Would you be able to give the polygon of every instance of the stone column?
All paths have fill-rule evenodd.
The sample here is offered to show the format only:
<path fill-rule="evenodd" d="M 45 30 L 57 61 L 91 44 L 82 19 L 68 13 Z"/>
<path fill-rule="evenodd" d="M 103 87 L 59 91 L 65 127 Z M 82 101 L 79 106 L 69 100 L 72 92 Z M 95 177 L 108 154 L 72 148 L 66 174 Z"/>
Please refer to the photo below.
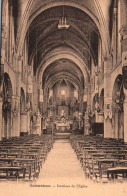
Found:
<path fill-rule="evenodd" d="M 2 139 L 3 133 L 2 135 L 3 131 L 3 126 L 1 125 L 3 125 L 2 110 L 3 99 L 2 97 L 3 91 L 3 87 L 4 73 L 4 69 L 5 53 L 5 45 L 7 36 L 6 33 L 6 29 L 5 25 L 2 25 L 2 29 L 1 36 L 2 37 L 1 44 L 1 58 L 0 73 L 0 140 Z"/>
<path fill-rule="evenodd" d="M 34 133 L 32 134 L 37 134 L 41 135 L 41 116 L 39 111 L 38 110 L 37 118 L 35 126 Z"/>
<path fill-rule="evenodd" d="M 15 96 L 13 96 L 13 136 L 20 136 L 20 96 L 21 84 L 20 86 L 21 80 L 21 70 L 22 62 L 22 58 L 20 55 L 17 59 L 16 63 L 17 63 L 15 76 L 16 76 L 15 84 L 16 82 L 15 89 L 16 87 L 15 92 Z"/>
<path fill-rule="evenodd" d="M 127 20 L 126 22 L 126 26 L 122 27 L 120 31 L 121 35 L 121 39 L 122 53 L 122 70 L 123 78 L 124 92 L 125 96 L 124 105 L 124 142 L 127 142 Z"/>
<path fill-rule="evenodd" d="M 19 136 L 20 136 L 20 98 L 16 96 L 13 96 L 12 99 L 12 137 Z"/>
<path fill-rule="evenodd" d="M 111 83 L 111 77 L 112 61 L 112 57 L 110 56 L 106 57 L 104 57 L 104 137 L 107 138 L 111 138 L 113 137 L 112 124 L 111 120 L 112 118 L 112 100 Z"/>
<path fill-rule="evenodd" d="M 84 93 L 85 97 L 84 96 L 85 100 L 86 102 L 87 100 L 87 104 L 86 111 L 84 117 L 84 134 L 87 135 L 89 134 L 90 128 L 89 117 L 91 109 L 91 105 L 90 107 L 91 101 L 90 88 L 90 84 L 89 82 L 86 86 L 85 91 L 84 89 Z"/>
<path fill-rule="evenodd" d="M 114 5 L 113 12 L 113 19 L 112 24 L 113 22 L 113 28 L 112 33 L 113 31 L 112 36 L 113 53 L 113 66 L 115 67 L 117 63 L 117 44 L 118 30 L 118 14 L 117 5 Z"/>
<path fill-rule="evenodd" d="M 27 66 L 27 91 L 26 102 L 27 118 L 27 124 L 28 134 L 31 134 L 32 130 L 32 126 L 30 125 L 32 124 L 31 119 L 31 113 L 33 109 L 33 100 L 32 102 L 33 94 L 33 71 L 32 66 L 28 65 Z"/>
<path fill-rule="evenodd" d="M 104 115 L 103 111 L 101 111 L 98 113 L 97 111 L 96 116 L 96 122 L 100 123 L 104 123 Z"/>
<path fill-rule="evenodd" d="M 24 133 L 28 132 L 27 125 L 27 113 L 26 112 L 22 112 L 21 114 L 20 112 L 20 132 Z"/>
<path fill-rule="evenodd" d="M 36 134 L 42 135 L 41 134 L 41 117 L 39 115 L 37 119 L 36 130 Z"/>
<path fill-rule="evenodd" d="M 30 114 L 30 111 L 28 111 L 27 114 L 27 127 L 28 135 L 30 135 L 31 129 Z"/>
<path fill-rule="evenodd" d="M 12 12 L 13 12 L 13 8 L 10 4 L 9 13 L 9 57 L 10 57 L 9 61 L 12 65 L 12 54 L 13 50 L 12 52 L 13 44 L 12 36 L 13 30 L 12 31 L 13 28 L 13 21 L 12 23 L 13 19 Z"/>
<path fill-rule="evenodd" d="M 86 124 L 85 119 L 85 114 L 87 107 L 87 89 L 88 88 L 84 89 L 84 93 L 83 102 L 84 106 L 83 104 L 83 112 L 84 116 L 83 119 L 84 133 L 85 135 L 85 122 Z"/>
<path fill-rule="evenodd" d="M 1 85 L 0 83 L 0 140 L 2 139 L 3 125 L 2 127 L 3 124 L 2 112 L 3 113 L 2 111 L 3 99 L 2 97 L 3 89 L 2 85 L 3 87 L 2 83 L 3 85 L 3 80 Z"/>
<path fill-rule="evenodd" d="M 84 117 L 84 126 L 85 128 L 84 133 L 85 135 L 89 135 L 90 129 L 89 116 L 89 112 L 87 110 Z"/>
<path fill-rule="evenodd" d="M 2 120 L 3 122 L 2 115 L 2 105 L 3 101 L 1 97 L 0 98 L 0 141 L 2 138 L 2 128 L 3 130 L 2 123 L 3 123 Z"/>
<path fill-rule="evenodd" d="M 118 125 L 118 121 L 119 115 L 118 111 L 115 111 L 115 115 L 114 113 L 115 117 L 114 128 L 114 138 L 118 139 L 119 137 L 119 130 L 117 129 L 119 129 Z"/>
<path fill-rule="evenodd" d="M 38 100 L 39 102 L 38 98 L 39 92 L 38 82 L 36 81 L 34 81 L 33 86 L 33 109 L 36 113 L 38 110 Z"/>
<path fill-rule="evenodd" d="M 127 90 L 125 91 L 124 91 L 126 95 L 126 97 L 124 101 L 124 142 L 126 142 L 127 144 Z"/>
<path fill-rule="evenodd" d="M 32 102 L 32 94 L 27 93 L 26 100 L 26 110 L 25 108 L 27 115 L 27 121 L 26 128 L 27 126 L 28 135 L 30 135 L 32 130 L 31 122 L 32 124 L 31 120 L 32 108 L 32 104 L 31 106 Z"/>

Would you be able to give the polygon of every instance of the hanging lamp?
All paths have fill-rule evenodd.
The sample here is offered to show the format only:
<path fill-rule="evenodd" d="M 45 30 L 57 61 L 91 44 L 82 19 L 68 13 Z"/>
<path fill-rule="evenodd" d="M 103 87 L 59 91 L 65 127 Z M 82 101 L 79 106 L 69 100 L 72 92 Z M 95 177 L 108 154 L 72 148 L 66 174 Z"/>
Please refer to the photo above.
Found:
<path fill-rule="evenodd" d="M 64 4 L 63 6 L 63 15 L 61 19 L 59 20 L 58 29 L 67 29 L 71 26 L 67 24 L 67 20 L 64 13 Z"/>

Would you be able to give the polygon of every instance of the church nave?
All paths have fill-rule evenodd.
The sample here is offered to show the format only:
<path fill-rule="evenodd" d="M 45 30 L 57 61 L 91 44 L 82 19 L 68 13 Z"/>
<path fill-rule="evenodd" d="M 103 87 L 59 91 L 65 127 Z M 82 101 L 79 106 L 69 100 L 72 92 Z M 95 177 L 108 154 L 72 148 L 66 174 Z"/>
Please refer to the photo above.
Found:
<path fill-rule="evenodd" d="M 77 190 L 80 185 L 86 186 L 83 190 L 89 190 L 88 187 L 102 185 L 109 186 L 116 183 L 126 185 L 127 175 L 127 0 L 35 0 L 2 0 L 1 5 L 1 34 L 0 85 L 0 183 L 13 184 L 35 187 L 39 184 L 46 185 L 59 186 L 74 185 Z"/>

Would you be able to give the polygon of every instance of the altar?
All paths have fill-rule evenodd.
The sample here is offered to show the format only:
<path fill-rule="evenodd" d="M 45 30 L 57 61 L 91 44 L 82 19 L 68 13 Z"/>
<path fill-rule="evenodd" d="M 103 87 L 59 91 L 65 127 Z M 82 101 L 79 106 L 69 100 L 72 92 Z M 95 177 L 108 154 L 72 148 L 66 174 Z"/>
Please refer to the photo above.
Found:
<path fill-rule="evenodd" d="M 68 123 L 58 123 L 56 126 L 56 130 L 59 132 L 69 132 L 70 130 L 70 124 Z"/>
<path fill-rule="evenodd" d="M 54 123 L 56 128 L 56 132 L 62 133 L 66 133 L 70 132 L 70 123 L 69 119 L 68 119 L 63 116 L 60 118 L 61 119 L 55 121 Z"/>

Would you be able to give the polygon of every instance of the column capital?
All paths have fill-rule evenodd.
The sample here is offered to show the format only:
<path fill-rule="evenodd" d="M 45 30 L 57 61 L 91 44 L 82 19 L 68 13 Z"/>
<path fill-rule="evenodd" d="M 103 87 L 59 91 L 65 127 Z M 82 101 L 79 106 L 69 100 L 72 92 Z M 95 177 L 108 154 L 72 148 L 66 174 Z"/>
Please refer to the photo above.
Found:
<path fill-rule="evenodd" d="M 103 56 L 102 59 L 104 62 L 108 62 L 112 60 L 112 55 L 107 55 L 109 56 Z"/>
<path fill-rule="evenodd" d="M 120 30 L 121 31 L 119 31 L 122 36 L 127 35 L 127 26 L 123 26 Z"/>
<path fill-rule="evenodd" d="M 109 74 L 112 69 L 112 65 L 113 61 L 112 55 L 107 56 L 103 57 L 104 63 L 104 74 Z"/>
<path fill-rule="evenodd" d="M 85 83 L 85 87 L 84 90 L 88 89 L 88 87 L 89 89 L 91 85 L 90 82 L 86 82 L 88 83 Z"/>
<path fill-rule="evenodd" d="M 23 56 L 21 55 L 19 55 L 17 59 L 19 60 L 17 61 L 22 61 L 23 60 Z"/>

